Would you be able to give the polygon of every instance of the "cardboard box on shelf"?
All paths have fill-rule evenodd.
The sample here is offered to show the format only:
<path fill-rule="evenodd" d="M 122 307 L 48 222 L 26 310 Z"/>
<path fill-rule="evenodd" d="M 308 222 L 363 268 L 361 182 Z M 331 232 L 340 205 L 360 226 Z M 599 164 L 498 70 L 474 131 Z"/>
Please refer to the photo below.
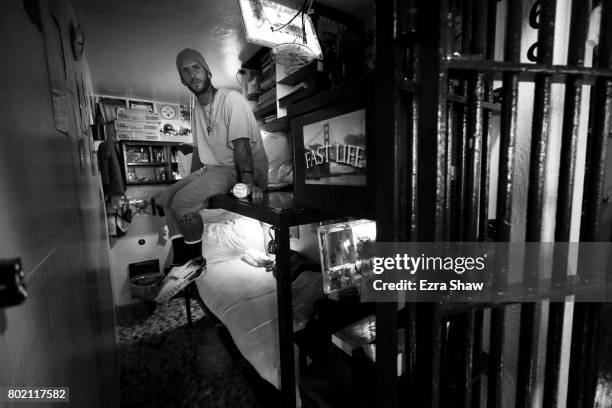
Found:
<path fill-rule="evenodd" d="M 118 140 L 132 140 L 155 141 L 161 141 L 160 133 L 157 131 L 143 131 L 121 130 L 117 130 L 116 134 Z"/>
<path fill-rule="evenodd" d="M 259 77 L 255 77 L 249 81 L 247 87 L 247 94 L 250 95 L 259 94 L 261 90 L 260 87 L 260 79 Z"/>
<path fill-rule="evenodd" d="M 167 142 L 188 143 L 193 143 L 193 138 L 191 134 L 185 135 L 186 136 L 174 135 L 169 135 L 162 133 L 160 133 L 160 141 Z"/>
<path fill-rule="evenodd" d="M 162 119 L 158 113 L 151 113 L 143 110 L 129 109 L 117 109 L 117 120 L 138 121 L 143 121 L 158 122 Z"/>
<path fill-rule="evenodd" d="M 115 122 L 115 129 L 118 130 L 146 131 L 159 131 L 160 122 L 152 121 L 141 121 L 123 120 L 117 119 Z"/>

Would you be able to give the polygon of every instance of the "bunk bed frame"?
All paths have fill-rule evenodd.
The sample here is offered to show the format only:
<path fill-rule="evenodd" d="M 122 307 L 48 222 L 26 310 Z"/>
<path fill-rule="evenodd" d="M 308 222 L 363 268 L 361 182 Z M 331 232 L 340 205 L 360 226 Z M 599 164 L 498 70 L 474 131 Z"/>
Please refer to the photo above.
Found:
<path fill-rule="evenodd" d="M 276 274 L 277 286 L 278 325 L 280 355 L 281 399 L 282 407 L 294 407 L 296 403 L 295 383 L 293 316 L 290 255 L 290 227 L 324 221 L 330 218 L 320 212 L 297 207 L 293 203 L 293 192 L 267 192 L 261 202 L 253 202 L 249 199 L 239 199 L 229 195 L 221 195 L 215 196 L 210 199 L 209 207 L 223 209 L 272 225 L 276 244 L 275 270 Z"/>

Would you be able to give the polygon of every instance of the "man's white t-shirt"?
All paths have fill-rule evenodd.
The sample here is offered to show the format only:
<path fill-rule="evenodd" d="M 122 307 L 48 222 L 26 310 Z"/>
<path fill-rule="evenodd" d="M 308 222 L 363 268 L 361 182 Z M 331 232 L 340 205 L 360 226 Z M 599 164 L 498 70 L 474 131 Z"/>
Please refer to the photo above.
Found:
<path fill-rule="evenodd" d="M 212 101 L 209 105 L 202 106 L 196 99 L 195 103 L 192 127 L 194 134 L 194 144 L 197 149 L 199 159 L 203 165 L 212 165 L 235 166 L 234 157 L 234 149 L 232 141 L 241 138 L 246 138 L 250 140 L 254 169 L 254 176 L 259 186 L 264 189 L 267 187 L 268 161 L 257 122 L 246 100 L 238 92 L 227 89 L 218 89 Z M 209 124 L 212 131 L 206 131 Z M 210 124 L 206 120 L 210 116 Z"/>

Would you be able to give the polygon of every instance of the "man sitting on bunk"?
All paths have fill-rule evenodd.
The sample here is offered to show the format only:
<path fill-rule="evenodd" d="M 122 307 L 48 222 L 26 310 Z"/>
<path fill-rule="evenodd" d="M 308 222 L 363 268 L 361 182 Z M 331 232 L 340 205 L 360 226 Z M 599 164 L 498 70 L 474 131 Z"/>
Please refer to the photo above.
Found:
<path fill-rule="evenodd" d="M 199 211 L 206 207 L 211 196 L 218 194 L 226 194 L 237 182 L 246 183 L 254 201 L 260 200 L 267 185 L 268 161 L 257 122 L 249 106 L 240 93 L 229 89 L 215 88 L 211 82 L 211 74 L 208 64 L 199 52 L 188 48 L 177 54 L 176 65 L 182 82 L 195 96 L 192 124 L 194 148 L 192 159 L 191 174 L 170 186 L 161 197 L 172 243 L 173 253 L 173 267 L 165 279 L 155 300 L 159 303 L 170 299 L 200 274 L 205 265 L 202 253 L 203 220 Z"/>

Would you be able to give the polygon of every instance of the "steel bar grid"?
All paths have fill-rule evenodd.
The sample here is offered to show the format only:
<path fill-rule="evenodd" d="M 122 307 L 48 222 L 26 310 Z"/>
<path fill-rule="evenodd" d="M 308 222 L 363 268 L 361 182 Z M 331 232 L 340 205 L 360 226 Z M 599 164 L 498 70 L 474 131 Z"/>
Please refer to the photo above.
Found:
<path fill-rule="evenodd" d="M 553 65 L 553 52 L 556 0 L 542 0 L 537 63 L 520 63 L 523 1 L 513 1 L 507 12 L 504 61 L 493 61 L 496 11 L 499 4 L 493 0 L 415 0 L 407 2 L 377 2 L 377 10 L 390 24 L 383 30 L 390 45 L 380 47 L 394 52 L 391 59 L 380 58 L 391 65 L 388 83 L 395 87 L 392 106 L 393 163 L 403 165 L 393 173 L 393 225 L 392 239 L 428 241 L 487 239 L 489 157 L 491 115 L 501 110 L 500 145 L 495 240 L 508 243 L 512 238 L 515 162 L 517 144 L 519 83 L 535 82 L 530 158 L 526 242 L 541 242 L 549 130 L 552 83 L 565 84 L 565 90 L 555 236 L 557 242 L 569 242 L 577 148 L 584 85 L 594 85 L 591 124 L 581 241 L 598 240 L 603 177 L 612 108 L 612 70 L 610 64 L 610 2 L 604 2 L 599 62 L 596 67 L 584 67 L 584 42 L 592 1 L 572 2 L 568 65 Z M 415 402 L 418 407 L 440 407 L 442 403 L 448 404 L 449 390 L 459 390 L 450 402 L 451 406 L 481 407 L 480 381 L 474 375 L 479 359 L 485 310 L 490 309 L 489 355 L 487 369 L 486 407 L 502 407 L 503 396 L 511 391 L 503 388 L 504 350 L 508 333 L 507 304 L 406 305 L 409 312 L 401 321 L 387 315 L 397 313 L 396 308 L 378 305 L 377 314 L 381 339 L 379 346 L 381 360 L 377 360 L 378 406 L 394 406 L 399 402 Z M 548 293 L 535 295 L 521 306 L 516 408 L 538 404 L 534 397 L 541 299 L 557 300 L 569 293 L 579 293 L 579 285 L 571 290 L 565 260 L 555 266 Z M 567 406 L 592 407 L 595 388 L 599 305 L 576 304 L 570 359 L 570 386 Z M 551 301 L 548 321 L 543 401 L 544 407 L 555 407 L 563 396 L 559 394 L 564 303 Z M 397 326 L 406 327 L 407 381 L 398 383 L 394 371 Z M 458 366 L 449 365 L 443 326 L 449 320 L 449 330 L 459 330 Z M 511 293 L 517 288 L 508 284 L 507 269 L 495 276 L 494 285 L 499 292 Z M 502 105 L 492 103 L 492 80 L 503 80 Z M 537 283 L 529 264 L 538 258 L 528 258 L 525 279 L 527 287 Z M 408 384 L 402 395 L 409 391 L 414 398 L 397 397 L 395 385 Z M 462 24 L 457 38 L 457 24 Z M 443 370 L 457 370 L 444 375 Z"/>

